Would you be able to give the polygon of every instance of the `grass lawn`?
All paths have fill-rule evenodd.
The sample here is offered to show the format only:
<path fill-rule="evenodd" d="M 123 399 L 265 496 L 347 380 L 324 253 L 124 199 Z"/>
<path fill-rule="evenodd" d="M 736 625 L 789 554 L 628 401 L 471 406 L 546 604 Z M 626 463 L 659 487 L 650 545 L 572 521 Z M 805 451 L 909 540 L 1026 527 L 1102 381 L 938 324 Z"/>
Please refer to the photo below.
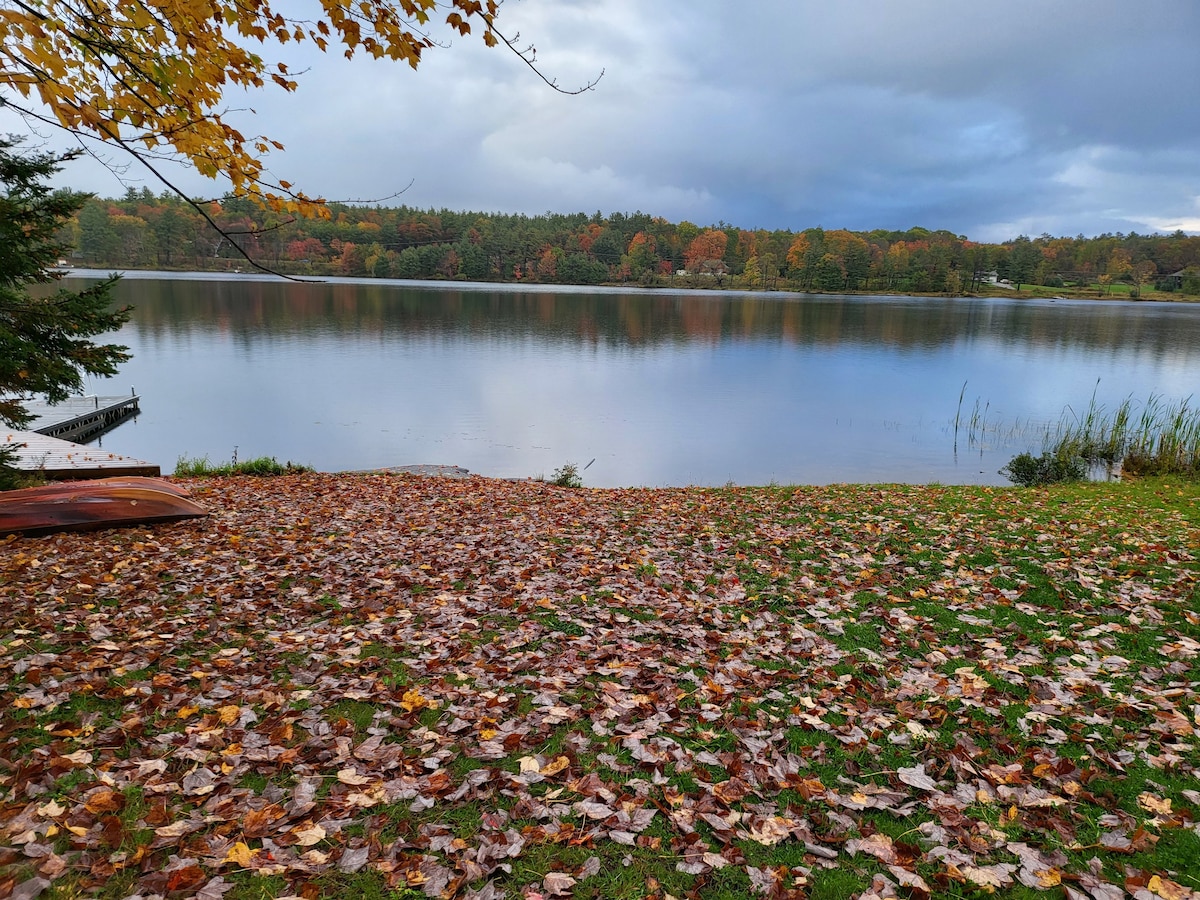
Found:
<path fill-rule="evenodd" d="M 0 896 L 41 897 L 527 897 L 636 898 L 1053 897 L 1200 897 L 1200 673 L 1200 486 L 1165 480 L 1034 489 L 880 486 L 631 490 L 568 489 L 538 483 L 299 473 L 276 478 L 212 477 L 188 482 L 210 518 L 165 526 L 0 542 Z"/>

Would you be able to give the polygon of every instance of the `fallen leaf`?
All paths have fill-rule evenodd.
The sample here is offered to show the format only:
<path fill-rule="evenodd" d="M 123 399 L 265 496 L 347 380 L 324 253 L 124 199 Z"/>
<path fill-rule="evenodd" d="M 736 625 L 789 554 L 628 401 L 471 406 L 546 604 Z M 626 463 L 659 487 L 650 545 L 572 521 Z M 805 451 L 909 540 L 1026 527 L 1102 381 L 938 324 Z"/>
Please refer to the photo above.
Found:
<path fill-rule="evenodd" d="M 1172 801 L 1168 798 L 1160 798 L 1148 792 L 1142 792 L 1137 798 L 1138 805 L 1145 810 L 1160 815 L 1171 815 Z"/>
<path fill-rule="evenodd" d="M 297 845 L 304 847 L 309 847 L 314 845 L 325 839 L 327 835 L 326 830 L 318 824 L 311 824 L 307 827 L 294 829 L 290 834 Z"/>
<path fill-rule="evenodd" d="M 852 856 L 860 852 L 873 856 L 888 865 L 893 865 L 897 863 L 897 856 L 892 838 L 882 833 L 875 833 L 865 838 L 859 839 L 852 839 L 846 842 L 846 849 Z"/>
<path fill-rule="evenodd" d="M 90 794 L 86 797 L 84 805 L 87 810 L 94 814 L 113 813 L 121 810 L 125 804 L 125 799 L 120 793 L 110 790 L 101 789 Z"/>
<path fill-rule="evenodd" d="M 922 790 L 933 791 L 937 789 L 936 782 L 925 773 L 924 763 L 914 767 L 900 767 L 897 771 L 898 779 L 904 783 Z"/>
<path fill-rule="evenodd" d="M 227 863 L 233 863 L 243 868 L 248 867 L 259 851 L 251 848 L 243 842 L 236 842 L 228 851 L 224 860 Z"/>
<path fill-rule="evenodd" d="M 550 896 L 566 896 L 571 893 L 571 889 L 576 883 L 576 878 L 564 873 L 551 872 L 546 875 L 543 880 L 543 888 L 547 891 Z"/>

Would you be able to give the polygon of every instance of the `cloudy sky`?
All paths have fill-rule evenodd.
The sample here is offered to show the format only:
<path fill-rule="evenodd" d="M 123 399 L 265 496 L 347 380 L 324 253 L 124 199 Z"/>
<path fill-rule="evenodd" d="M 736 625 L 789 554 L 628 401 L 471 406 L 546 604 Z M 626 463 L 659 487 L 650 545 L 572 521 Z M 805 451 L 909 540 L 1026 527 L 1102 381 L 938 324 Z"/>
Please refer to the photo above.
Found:
<path fill-rule="evenodd" d="M 1190 0 L 1011 0 L 990 4 L 971 0 L 744 0 L 506 0 L 499 20 L 503 30 L 536 45 L 539 69 L 568 89 L 604 74 L 594 90 L 575 97 L 551 91 L 511 53 L 466 37 L 428 53 L 418 72 L 393 63 L 281 50 L 266 55 L 307 69 L 294 96 L 275 90 L 229 98 L 231 107 L 253 106 L 257 115 L 243 127 L 283 141 L 288 149 L 270 156 L 270 169 L 308 192 L 332 199 L 373 199 L 409 189 L 392 203 L 501 212 L 641 211 L 704 225 L 723 221 L 747 228 L 942 228 L 980 240 L 1005 240 L 1018 234 L 1200 231 L 1200 2 Z M 124 184 L 95 164 L 76 163 L 64 181 L 113 197 Z M 208 197 L 222 192 L 211 181 L 176 173 L 185 190 Z M 140 171 L 128 169 L 125 182 L 162 189 Z"/>

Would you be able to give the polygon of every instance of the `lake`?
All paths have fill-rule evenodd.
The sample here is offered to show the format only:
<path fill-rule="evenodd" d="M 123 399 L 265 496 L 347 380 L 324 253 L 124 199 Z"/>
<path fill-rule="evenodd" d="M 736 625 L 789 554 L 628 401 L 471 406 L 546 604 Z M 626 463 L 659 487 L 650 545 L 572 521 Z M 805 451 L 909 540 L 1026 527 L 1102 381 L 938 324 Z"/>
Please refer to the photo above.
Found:
<path fill-rule="evenodd" d="M 266 455 L 330 471 L 425 463 L 463 466 L 478 474 L 502 477 L 549 476 L 565 462 L 576 463 L 588 486 L 867 482 L 1005 484 L 997 471 L 1016 451 L 1041 449 L 1038 428 L 1086 407 L 1094 394 L 1110 408 L 1127 398 L 1181 400 L 1200 388 L 1200 306 L 1156 303 L 812 295 L 395 282 L 343 278 L 303 284 L 262 276 L 131 273 L 118 285 L 118 299 L 136 308 L 119 338 L 134 354 L 115 379 L 88 381 L 88 393 L 141 395 L 141 415 L 100 438 L 104 448 L 159 463 L 168 473 L 182 455 L 220 462 Z"/>

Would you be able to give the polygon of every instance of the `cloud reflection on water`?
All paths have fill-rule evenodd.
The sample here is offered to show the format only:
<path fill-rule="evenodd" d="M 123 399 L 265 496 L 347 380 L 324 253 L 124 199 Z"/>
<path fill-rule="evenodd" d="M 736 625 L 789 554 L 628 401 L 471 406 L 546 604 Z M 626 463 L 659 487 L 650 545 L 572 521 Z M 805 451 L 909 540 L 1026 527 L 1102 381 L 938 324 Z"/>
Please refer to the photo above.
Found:
<path fill-rule="evenodd" d="M 649 292 L 423 288 L 373 282 L 299 285 L 265 281 L 161 280 L 138 278 L 121 283 L 122 300 L 135 304 L 134 319 L 121 335 L 135 353 L 115 383 L 136 385 L 143 397 L 141 418 L 105 437 L 105 446 L 172 467 L 177 456 L 277 455 L 328 470 L 420 463 L 456 464 L 490 476 L 546 475 L 565 462 L 597 461 L 586 474 L 589 485 L 865 481 L 1003 483 L 996 470 L 1029 439 L 1020 426 L 1056 420 L 1066 404 L 1085 405 L 1097 387 L 1103 403 L 1158 393 L 1178 400 L 1194 391 L 1200 356 L 1200 319 L 1190 307 L 1173 305 Z M 962 382 L 967 381 L 965 416 L 976 399 L 1001 431 L 988 438 L 993 447 L 953 447 L 952 424 Z"/>

